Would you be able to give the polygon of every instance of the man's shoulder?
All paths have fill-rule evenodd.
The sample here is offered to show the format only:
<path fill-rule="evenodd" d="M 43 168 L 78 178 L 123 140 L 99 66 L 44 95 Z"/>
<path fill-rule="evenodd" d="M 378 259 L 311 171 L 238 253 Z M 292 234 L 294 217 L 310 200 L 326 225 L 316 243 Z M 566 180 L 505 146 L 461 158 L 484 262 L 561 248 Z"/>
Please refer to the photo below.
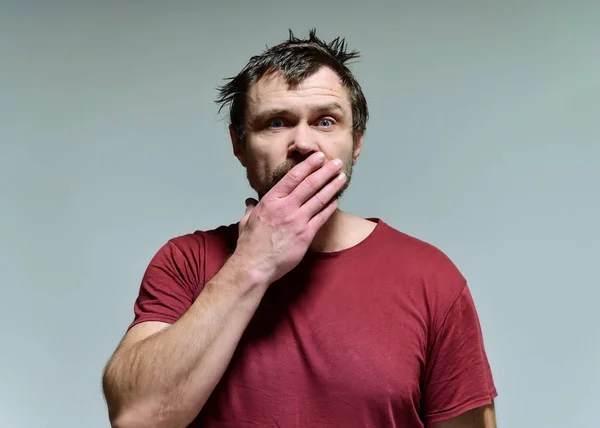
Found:
<path fill-rule="evenodd" d="M 229 245 L 237 240 L 238 232 L 238 223 L 231 224 L 223 224 L 210 228 L 198 229 L 182 234 L 171 237 L 168 241 L 168 243 L 177 247 L 183 251 L 190 248 L 195 248 L 199 246 L 215 245 L 220 242 L 224 245 Z"/>
<path fill-rule="evenodd" d="M 408 232 L 403 231 L 395 227 L 388 223 L 382 221 L 380 239 L 379 244 L 388 250 L 394 258 L 401 258 L 412 264 L 424 268 L 432 268 L 446 266 L 455 266 L 448 254 L 438 246 L 433 243 Z"/>
<path fill-rule="evenodd" d="M 430 290 L 443 290 L 453 295 L 464 287 L 466 280 L 456 264 L 446 252 L 436 245 L 428 241 L 394 227 L 383 222 L 378 244 L 380 249 L 379 254 L 389 260 L 388 265 L 398 270 L 397 274 L 414 280 Z"/>
<path fill-rule="evenodd" d="M 175 247 L 184 255 L 190 255 L 196 259 L 200 257 L 204 258 L 206 255 L 225 256 L 233 250 L 237 241 L 238 231 L 238 223 L 225 225 L 225 224 L 211 228 L 199 229 L 183 234 L 177 235 L 169 239 L 167 245 Z"/>

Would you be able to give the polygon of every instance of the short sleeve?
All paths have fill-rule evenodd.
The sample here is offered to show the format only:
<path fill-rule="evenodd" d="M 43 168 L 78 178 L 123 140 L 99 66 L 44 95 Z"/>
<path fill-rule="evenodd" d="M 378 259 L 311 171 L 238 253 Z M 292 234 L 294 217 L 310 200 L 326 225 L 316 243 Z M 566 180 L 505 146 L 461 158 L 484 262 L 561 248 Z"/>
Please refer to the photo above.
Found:
<path fill-rule="evenodd" d="M 493 380 L 491 370 L 485 350 L 481 327 L 473 299 L 468 287 L 466 284 L 460 294 L 449 310 L 433 340 L 426 366 L 426 373 L 423 398 L 424 418 L 428 424 L 454 418 L 467 411 L 490 403 L 498 395 Z"/>
<path fill-rule="evenodd" d="M 156 253 L 145 270 L 141 283 L 138 296 L 134 304 L 134 319 L 128 328 L 145 321 L 158 321 L 171 324 L 178 320 L 189 308 L 193 302 L 196 290 L 201 277 L 201 263 L 198 244 L 194 245 L 195 249 L 185 250 L 192 246 L 178 244 L 175 240 L 170 240 Z"/>

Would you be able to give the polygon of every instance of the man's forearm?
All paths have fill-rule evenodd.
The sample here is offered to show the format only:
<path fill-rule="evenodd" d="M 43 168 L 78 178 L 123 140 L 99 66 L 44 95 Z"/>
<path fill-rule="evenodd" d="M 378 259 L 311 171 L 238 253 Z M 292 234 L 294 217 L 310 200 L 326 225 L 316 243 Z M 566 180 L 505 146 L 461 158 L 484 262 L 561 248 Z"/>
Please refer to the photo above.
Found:
<path fill-rule="evenodd" d="M 173 325 L 139 342 L 118 351 L 106 368 L 104 379 L 104 388 L 113 427 L 185 427 L 195 418 L 223 375 L 244 331 L 257 308 L 268 286 L 246 275 L 243 268 L 232 257 L 206 286 L 189 310 Z"/>

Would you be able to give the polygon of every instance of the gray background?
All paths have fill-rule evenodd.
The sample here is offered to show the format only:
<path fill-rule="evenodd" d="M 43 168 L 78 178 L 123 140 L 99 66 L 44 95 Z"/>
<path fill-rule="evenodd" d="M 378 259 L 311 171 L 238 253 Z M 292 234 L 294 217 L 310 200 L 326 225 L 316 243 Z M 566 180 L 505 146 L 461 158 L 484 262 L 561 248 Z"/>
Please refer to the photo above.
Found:
<path fill-rule="evenodd" d="M 363 152 L 341 208 L 358 215 L 380 217 L 395 227 L 437 245 L 453 259 L 470 282 L 477 303 L 498 390 L 497 410 L 500 427 L 591 427 L 597 423 L 596 407 L 600 399 L 600 327 L 597 320 L 600 188 L 600 2 L 509 1 L 321 2 L 206 2 L 28 1 L 0 2 L 0 282 L 1 286 L 0 427 L 108 427 L 100 383 L 101 371 L 129 322 L 141 275 L 153 253 L 170 237 L 237 221 L 244 211 L 244 198 L 252 196 L 242 168 L 232 154 L 225 123 L 212 101 L 223 78 L 236 74 L 250 56 L 286 38 L 288 27 L 304 37 L 313 25 L 326 40 L 342 34 L 363 56 L 353 67 L 365 91 L 372 113 Z"/>

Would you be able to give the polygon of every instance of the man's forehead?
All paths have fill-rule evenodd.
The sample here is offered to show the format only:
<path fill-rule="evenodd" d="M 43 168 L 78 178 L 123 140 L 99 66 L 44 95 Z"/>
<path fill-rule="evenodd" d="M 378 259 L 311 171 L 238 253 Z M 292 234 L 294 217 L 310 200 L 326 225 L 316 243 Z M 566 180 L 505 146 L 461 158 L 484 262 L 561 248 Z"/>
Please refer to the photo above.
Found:
<path fill-rule="evenodd" d="M 289 85 L 281 72 L 275 72 L 261 77 L 250 89 L 248 93 L 248 106 L 253 110 L 276 109 L 298 105 L 306 106 L 312 109 L 336 108 L 345 112 L 350 109 L 348 90 L 342 85 L 338 75 L 330 69 L 323 68 L 294 86 Z"/>

